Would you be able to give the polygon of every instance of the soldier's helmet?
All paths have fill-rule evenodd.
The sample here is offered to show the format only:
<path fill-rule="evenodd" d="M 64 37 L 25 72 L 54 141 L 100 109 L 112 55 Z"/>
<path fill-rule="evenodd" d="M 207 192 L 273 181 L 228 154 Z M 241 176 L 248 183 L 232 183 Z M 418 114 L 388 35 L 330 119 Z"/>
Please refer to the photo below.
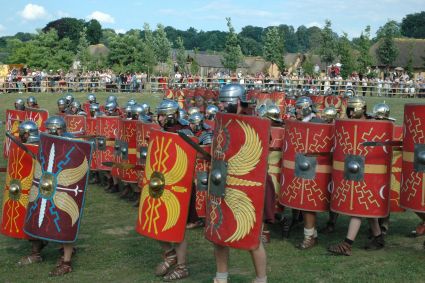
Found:
<path fill-rule="evenodd" d="M 143 108 L 145 112 L 145 114 L 149 114 L 150 110 L 150 105 L 146 103 L 141 103 L 143 104 L 140 104 Z"/>
<path fill-rule="evenodd" d="M 362 97 L 358 96 L 348 97 L 347 104 L 346 113 L 348 118 L 358 119 L 362 117 L 362 116 L 366 114 L 366 102 Z"/>
<path fill-rule="evenodd" d="M 137 101 L 134 99 L 130 99 L 127 101 L 127 105 L 128 105 L 132 106 L 137 104 Z"/>
<path fill-rule="evenodd" d="M 200 108 L 198 107 L 190 107 L 187 112 L 189 116 L 196 113 L 200 113 Z"/>
<path fill-rule="evenodd" d="M 302 117 L 305 117 L 309 115 L 313 112 L 313 103 L 310 97 L 302 96 L 296 99 L 295 106 L 296 110 L 300 112 L 297 113 L 300 113 Z"/>
<path fill-rule="evenodd" d="M 61 131 L 66 132 L 66 124 L 64 118 L 60 116 L 50 116 L 45 122 L 45 126 L 49 134 L 58 135 L 58 130 L 63 130 Z"/>
<path fill-rule="evenodd" d="M 118 106 L 116 102 L 112 101 L 105 103 L 105 111 L 109 114 L 111 114 L 115 112 Z"/>
<path fill-rule="evenodd" d="M 77 110 L 81 108 L 81 103 L 78 101 L 76 100 L 74 101 L 70 104 L 71 109 L 72 108 L 76 108 Z"/>
<path fill-rule="evenodd" d="M 209 105 L 206 107 L 205 114 L 205 118 L 208 120 L 214 120 L 216 115 L 219 111 L 218 107 L 215 105 Z"/>
<path fill-rule="evenodd" d="M 66 102 L 64 98 L 59 98 L 57 101 L 57 105 L 60 106 L 65 106 L 66 104 Z"/>
<path fill-rule="evenodd" d="M 266 112 L 266 107 L 268 107 L 264 104 L 262 104 L 256 108 L 257 115 L 260 117 L 264 117 L 264 116 Z"/>
<path fill-rule="evenodd" d="M 178 112 L 179 119 L 183 119 L 186 120 L 188 119 L 188 115 L 187 111 L 181 108 L 180 109 L 179 107 Z"/>
<path fill-rule="evenodd" d="M 246 97 L 246 91 L 244 87 L 242 85 L 238 84 L 227 84 L 222 87 L 219 92 L 219 101 L 222 102 L 226 102 L 234 104 L 236 104 L 238 99 L 240 99 L 242 103 L 243 102 L 247 102 Z"/>
<path fill-rule="evenodd" d="M 95 94 L 91 94 L 93 93 L 89 94 L 88 93 L 87 100 L 88 100 L 90 104 L 96 103 L 96 98 Z"/>
<path fill-rule="evenodd" d="M 14 106 L 16 110 L 25 110 L 25 103 L 23 99 L 19 98 L 15 100 Z"/>
<path fill-rule="evenodd" d="M 174 115 L 179 110 L 179 106 L 177 102 L 173 100 L 165 99 L 162 101 L 161 101 L 157 108 L 157 114 L 160 115 L 166 115 L 166 116 L 170 115 Z"/>
<path fill-rule="evenodd" d="M 107 97 L 106 102 L 106 103 L 111 102 L 116 102 L 117 104 L 117 97 L 115 95 L 111 95 Z"/>
<path fill-rule="evenodd" d="M 21 123 L 20 124 L 18 128 L 19 134 L 19 136 L 22 142 L 29 143 L 35 143 L 39 142 L 39 130 L 37 124 L 33 121 L 25 121 Z"/>
<path fill-rule="evenodd" d="M 37 101 L 35 97 L 33 96 L 29 96 L 27 99 L 27 103 L 28 107 L 33 107 L 31 106 L 37 105 Z"/>
<path fill-rule="evenodd" d="M 99 112 L 100 109 L 99 104 L 95 103 L 91 103 L 93 104 L 90 104 L 89 109 L 91 117 L 95 117 L 96 113 Z"/>
<path fill-rule="evenodd" d="M 145 111 L 145 109 L 139 104 L 137 104 L 132 106 L 131 111 L 132 119 L 140 119 L 138 118 L 146 114 Z"/>
<path fill-rule="evenodd" d="M 202 130 L 203 126 L 204 119 L 204 115 L 202 113 L 198 112 L 197 112 L 190 115 L 189 115 L 188 119 L 189 123 L 194 125 L 194 131 L 197 132 Z"/>
<path fill-rule="evenodd" d="M 74 98 L 72 94 L 67 94 L 65 97 L 65 101 L 67 105 L 70 105 L 74 100 Z"/>
<path fill-rule="evenodd" d="M 282 123 L 281 114 L 280 108 L 277 105 L 273 104 L 268 104 L 270 105 L 266 105 L 263 117 L 265 117 L 273 121 L 278 123 Z"/>
<path fill-rule="evenodd" d="M 332 106 L 328 106 L 330 107 L 326 107 L 322 110 L 321 117 L 324 120 L 328 123 L 333 123 L 336 118 L 338 113 L 336 108 Z"/>
<path fill-rule="evenodd" d="M 352 88 L 347 88 L 344 93 L 344 98 L 348 98 L 356 96 L 356 91 Z"/>
<path fill-rule="evenodd" d="M 124 109 L 127 118 L 131 118 L 132 116 L 132 111 L 133 105 L 130 105 L 127 103 Z"/>
<path fill-rule="evenodd" d="M 385 120 L 390 118 L 390 108 L 385 102 L 383 103 L 379 103 L 374 105 L 373 110 L 372 109 L 375 119 Z"/>

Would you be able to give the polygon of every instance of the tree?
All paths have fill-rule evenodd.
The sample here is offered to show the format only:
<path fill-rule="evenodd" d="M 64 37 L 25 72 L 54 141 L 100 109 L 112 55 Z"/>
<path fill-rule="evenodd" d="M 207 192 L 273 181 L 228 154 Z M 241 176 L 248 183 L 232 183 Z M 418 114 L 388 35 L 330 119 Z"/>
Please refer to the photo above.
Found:
<path fill-rule="evenodd" d="M 41 31 L 46 32 L 52 29 L 55 29 L 60 40 L 66 37 L 68 37 L 72 42 L 75 48 L 78 44 L 79 37 L 82 30 L 84 26 L 84 20 L 81 20 L 74 18 L 65 17 L 54 21 L 49 22 Z"/>
<path fill-rule="evenodd" d="M 225 48 L 222 61 L 221 61 L 224 67 L 234 72 L 235 72 L 238 66 L 241 62 L 243 60 L 243 56 L 240 45 L 239 44 L 237 35 L 231 23 L 231 19 L 230 17 L 226 18 L 226 19 L 229 32 L 226 39 Z"/>
<path fill-rule="evenodd" d="M 86 36 L 88 41 L 91 45 L 100 43 L 100 41 L 102 37 L 102 28 L 100 24 L 96 19 L 93 19 L 85 23 L 86 32 Z"/>
<path fill-rule="evenodd" d="M 255 56 L 261 56 L 263 47 L 261 43 L 253 39 L 254 38 L 244 37 L 239 35 L 239 37 L 241 49 L 244 55 Z"/>
<path fill-rule="evenodd" d="M 403 19 L 401 25 L 401 32 L 403 36 L 415 38 L 425 38 L 425 11 L 423 11 L 419 13 L 409 14 L 404 18 Z"/>
<path fill-rule="evenodd" d="M 195 48 L 194 51 L 194 56 L 192 62 L 191 60 L 190 70 L 191 74 L 196 75 L 194 74 L 198 74 L 199 70 L 199 65 L 196 60 L 197 55 L 199 51 L 198 48 Z"/>
<path fill-rule="evenodd" d="M 328 65 L 334 61 L 336 57 L 336 39 L 333 32 L 331 28 L 331 23 L 330 19 L 325 21 L 325 26 L 322 31 L 321 33 L 321 37 L 319 53 L 322 60 L 323 61 Z"/>
<path fill-rule="evenodd" d="M 264 59 L 272 63 L 272 74 L 273 72 L 273 64 L 277 64 L 281 72 L 283 71 L 285 66 L 284 61 L 284 53 L 285 47 L 283 38 L 280 36 L 278 28 L 274 27 L 269 29 L 265 35 L 264 44 L 263 55 Z"/>
<path fill-rule="evenodd" d="M 370 34 L 370 26 L 367 26 L 366 28 L 361 34 L 359 38 L 357 43 L 358 45 L 359 55 L 357 58 L 357 63 L 358 71 L 363 74 L 366 74 L 369 67 L 373 65 L 373 59 L 371 55 L 369 54 L 369 50 L 371 45 Z"/>
<path fill-rule="evenodd" d="M 156 56 L 159 62 L 164 63 L 170 58 L 171 50 L 171 44 L 167 38 L 164 28 L 164 26 L 158 23 L 157 28 L 157 29 L 154 36 L 154 48 Z"/>
<path fill-rule="evenodd" d="M 152 32 L 150 28 L 149 24 L 145 23 L 144 26 L 143 33 L 144 39 L 143 37 L 142 52 L 143 55 L 142 60 L 142 66 L 143 70 L 147 72 L 149 74 L 153 72 L 154 66 L 156 66 L 158 61 L 156 55 L 154 51 L 155 46 L 153 33 Z"/>
<path fill-rule="evenodd" d="M 76 59 L 80 62 L 80 67 L 84 70 L 88 69 L 88 68 L 90 64 L 91 56 L 90 56 L 88 48 L 89 48 L 89 43 L 86 36 L 86 28 L 83 28 L 82 32 L 80 34 L 79 45 L 78 43 L 77 50 Z"/>
<path fill-rule="evenodd" d="M 119 72 L 124 72 L 128 71 L 132 72 L 142 70 L 143 63 L 144 49 L 143 43 L 140 37 L 133 34 L 125 34 L 113 38 L 110 44 L 110 52 L 108 58 L 109 63 L 114 71 Z"/>
<path fill-rule="evenodd" d="M 405 69 L 410 78 L 413 78 L 413 70 L 414 72 L 413 65 L 413 44 L 409 44 L 408 49 L 408 55 L 407 66 L 406 64 Z"/>
<path fill-rule="evenodd" d="M 307 74 L 312 75 L 314 71 L 314 66 L 312 58 L 312 54 L 311 53 L 307 55 L 303 63 L 302 62 L 302 67 L 304 71 L 304 74 Z"/>
<path fill-rule="evenodd" d="M 401 37 L 401 33 L 400 24 L 393 20 L 389 20 L 385 25 L 380 27 L 376 33 L 376 41 L 379 41 L 380 39 L 390 35 L 394 38 Z"/>
<path fill-rule="evenodd" d="M 181 37 L 178 37 L 176 43 L 177 52 L 176 55 L 176 60 L 180 70 L 184 70 L 186 65 L 186 53 L 183 40 Z"/>
<path fill-rule="evenodd" d="M 341 73 L 340 73 L 342 78 L 347 79 L 356 69 L 356 59 L 354 55 L 354 51 L 348 38 L 348 37 L 347 33 L 343 33 L 343 37 L 339 39 L 338 50 L 339 50 L 338 54 L 340 57 L 340 63 L 342 64 Z"/>
<path fill-rule="evenodd" d="M 376 51 L 377 55 L 381 62 L 387 66 L 392 65 L 392 64 L 395 60 L 397 57 L 399 52 L 397 47 L 395 46 L 394 41 L 394 33 L 390 28 L 383 30 L 383 34 L 381 40 L 379 41 L 381 41 Z"/>

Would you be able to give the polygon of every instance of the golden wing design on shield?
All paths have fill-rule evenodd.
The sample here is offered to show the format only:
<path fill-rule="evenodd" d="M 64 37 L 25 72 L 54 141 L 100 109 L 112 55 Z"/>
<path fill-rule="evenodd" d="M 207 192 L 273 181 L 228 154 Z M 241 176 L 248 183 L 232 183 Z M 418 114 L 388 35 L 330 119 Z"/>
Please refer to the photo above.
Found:
<path fill-rule="evenodd" d="M 165 183 L 167 185 L 172 185 L 177 183 L 180 182 L 185 175 L 187 168 L 187 156 L 183 149 L 178 145 L 177 144 L 175 145 L 176 149 L 176 162 L 174 166 L 172 167 L 170 171 L 164 173 Z"/>
<path fill-rule="evenodd" d="M 24 191 L 29 193 L 30 191 L 33 179 L 33 175 L 35 170 L 35 164 L 33 164 L 30 174 L 26 177 L 21 180 L 21 189 L 23 193 Z M 29 198 L 28 194 L 21 194 L 19 199 L 19 203 L 24 207 L 27 207 L 29 202 Z"/>
<path fill-rule="evenodd" d="M 226 188 L 226 194 L 225 201 L 228 206 L 232 211 L 236 222 L 236 230 L 232 236 L 225 240 L 225 242 L 232 242 L 237 241 L 245 237 L 254 226 L 255 220 L 256 220 L 255 209 L 251 200 L 244 191 L 234 189 Z"/>
<path fill-rule="evenodd" d="M 42 171 L 40 163 L 38 161 L 34 161 L 35 163 L 34 178 L 36 179 L 40 179 L 42 175 Z"/>
<path fill-rule="evenodd" d="M 31 188 L 28 196 L 29 198 L 29 202 L 34 202 L 37 198 L 39 191 L 38 186 L 37 186 L 33 184 Z"/>
<path fill-rule="evenodd" d="M 72 227 L 75 224 L 79 217 L 79 210 L 78 206 L 73 198 L 66 193 L 64 192 L 56 192 L 54 196 L 53 197 L 53 201 L 56 206 L 61 210 L 67 213 L 71 218 L 72 224 L 71 223 Z"/>
<path fill-rule="evenodd" d="M 80 181 L 86 174 L 89 168 L 89 165 L 87 160 L 86 157 L 85 157 L 82 163 L 78 166 L 74 168 L 64 170 L 59 173 L 57 179 L 57 184 L 60 186 L 64 186 L 66 187 L 76 183 Z"/>
<path fill-rule="evenodd" d="M 175 195 L 170 191 L 164 189 L 164 193 L 161 197 L 166 207 L 167 213 L 167 220 L 162 230 L 162 232 L 163 232 L 171 228 L 176 225 L 177 222 L 180 214 L 180 205 L 179 201 Z"/>
<path fill-rule="evenodd" d="M 245 135 L 245 142 L 237 153 L 228 160 L 228 175 L 226 181 L 227 185 L 232 186 L 261 186 L 262 183 L 243 179 L 232 176 L 231 175 L 241 176 L 249 173 L 255 169 L 260 160 L 263 149 L 260 138 L 254 129 L 249 125 L 242 121 L 236 120 L 243 130 Z M 235 232 L 224 242 L 232 242 L 240 240 L 246 236 L 254 226 L 256 219 L 255 208 L 251 200 L 246 193 L 240 190 L 228 187 L 226 190 L 224 199 L 227 205 L 232 212 L 237 223 Z"/>

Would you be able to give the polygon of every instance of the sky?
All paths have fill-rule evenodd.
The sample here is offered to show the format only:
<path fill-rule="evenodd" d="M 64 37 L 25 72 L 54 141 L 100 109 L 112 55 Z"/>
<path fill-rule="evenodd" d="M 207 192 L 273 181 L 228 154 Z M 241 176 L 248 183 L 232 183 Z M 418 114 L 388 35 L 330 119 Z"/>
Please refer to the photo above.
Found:
<path fill-rule="evenodd" d="M 338 0 L 309 0 L 253 1 L 249 0 L 187 1 L 123 0 L 55 0 L 30 1 L 18 0 L 10 1 L 2 0 L 0 12 L 0 36 L 13 35 L 19 32 L 28 32 L 35 33 L 37 29 L 43 28 L 48 22 L 64 17 L 70 17 L 87 20 L 96 19 L 100 22 L 103 28 L 111 28 L 118 32 L 123 33 L 131 29 L 143 29 L 143 24 L 148 22 L 153 30 L 158 23 L 183 30 L 193 27 L 198 30 L 208 31 L 213 30 L 227 31 L 225 17 L 231 17 L 233 25 L 238 33 L 242 27 L 249 25 L 263 27 L 282 24 L 292 25 L 296 29 L 299 25 L 323 27 L 326 19 L 332 20 L 332 29 L 340 35 L 345 31 L 350 38 L 359 36 L 367 25 L 371 25 L 372 37 L 377 29 L 389 20 L 400 22 L 408 14 L 422 12 L 425 8 L 425 0 L 358 0 L 354 1 Z"/>

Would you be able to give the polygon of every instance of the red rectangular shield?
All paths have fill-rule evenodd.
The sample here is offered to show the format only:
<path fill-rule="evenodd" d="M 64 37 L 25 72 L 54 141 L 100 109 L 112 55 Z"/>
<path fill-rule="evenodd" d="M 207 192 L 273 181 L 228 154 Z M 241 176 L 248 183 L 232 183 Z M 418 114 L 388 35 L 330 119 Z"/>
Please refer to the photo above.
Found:
<path fill-rule="evenodd" d="M 398 149 L 394 149 L 393 152 L 392 158 L 390 192 L 390 212 L 403 212 L 406 210 L 400 207 L 400 189 L 402 170 L 401 172 L 402 166 L 402 151 Z M 394 132 L 393 141 L 401 141 L 403 134 L 403 126 L 394 126 Z"/>
<path fill-rule="evenodd" d="M 18 136 L 18 130 L 19 124 L 23 121 L 25 121 L 26 111 L 8 109 L 6 111 L 6 120 L 5 129 L 13 134 L 13 135 Z M 9 138 L 5 137 L 3 151 L 3 155 L 5 159 L 9 156 L 9 152 L 12 141 Z"/>
<path fill-rule="evenodd" d="M 49 115 L 49 113 L 46 109 L 30 108 L 26 108 L 25 112 L 26 112 L 25 120 L 27 120 L 34 121 L 37 125 L 40 131 L 43 132 L 46 130 L 45 127 L 44 122 L 48 119 Z"/>
<path fill-rule="evenodd" d="M 219 245 L 248 250 L 256 249 L 260 242 L 265 193 L 265 187 L 267 171 L 267 159 L 269 151 L 270 127 L 270 120 L 258 117 L 221 113 L 217 113 L 212 149 L 212 157 L 207 204 L 206 224 L 205 235 L 207 239 Z"/>
<path fill-rule="evenodd" d="M 196 153 L 194 149 L 183 140 L 178 134 L 155 130 L 152 130 L 149 143 L 140 201 L 138 217 L 136 224 L 136 231 L 142 235 L 158 240 L 168 242 L 179 242 L 183 241 L 184 237 L 192 186 Z"/>
<path fill-rule="evenodd" d="M 115 139 L 118 133 L 118 129 L 121 117 L 115 116 L 101 116 L 96 118 L 97 124 L 97 131 L 98 131 L 97 135 L 105 138 L 105 148 L 104 150 L 97 148 L 97 156 L 98 170 L 105 170 L 110 171 L 112 167 L 104 166 L 103 162 L 114 162 L 114 151 Z"/>
<path fill-rule="evenodd" d="M 8 159 L 6 177 L 6 183 L 4 191 L 1 224 L 1 233 L 9 237 L 25 239 L 29 238 L 23 231 L 30 190 L 34 173 L 35 166 L 35 162 L 30 155 L 25 152 L 13 142 L 12 143 L 10 149 L 10 154 Z M 27 148 L 36 155 L 38 150 L 38 145 L 26 144 Z"/>
<path fill-rule="evenodd" d="M 82 115 L 65 115 L 64 117 L 67 127 L 67 131 L 71 133 L 73 133 L 77 135 L 84 135 L 86 132 L 86 116 Z"/>

